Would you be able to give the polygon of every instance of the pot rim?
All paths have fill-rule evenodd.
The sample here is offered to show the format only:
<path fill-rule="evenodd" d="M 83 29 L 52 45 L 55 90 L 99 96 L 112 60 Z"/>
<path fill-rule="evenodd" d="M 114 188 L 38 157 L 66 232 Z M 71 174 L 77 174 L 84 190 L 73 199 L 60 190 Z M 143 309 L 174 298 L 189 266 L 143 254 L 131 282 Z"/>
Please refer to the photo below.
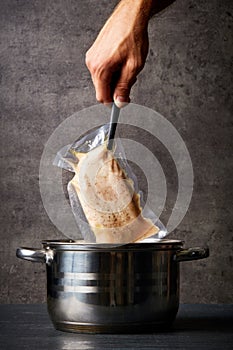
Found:
<path fill-rule="evenodd" d="M 105 250 L 109 251 L 136 250 L 143 250 L 147 249 L 152 250 L 150 249 L 157 250 L 176 250 L 182 247 L 185 242 L 180 240 L 164 239 L 154 239 L 150 238 L 139 242 L 131 243 L 112 244 L 106 243 L 94 243 L 84 242 L 83 240 L 75 241 L 67 239 L 68 240 L 43 240 L 42 244 L 46 249 L 65 250 L 80 250 L 101 251 Z"/>

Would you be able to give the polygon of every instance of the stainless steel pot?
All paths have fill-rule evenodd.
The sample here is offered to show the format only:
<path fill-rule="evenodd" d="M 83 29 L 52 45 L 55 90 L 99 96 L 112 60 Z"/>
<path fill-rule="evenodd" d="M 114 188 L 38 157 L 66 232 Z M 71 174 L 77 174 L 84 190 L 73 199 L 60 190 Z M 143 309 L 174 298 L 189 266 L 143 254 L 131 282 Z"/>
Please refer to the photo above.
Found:
<path fill-rule="evenodd" d="M 208 248 L 192 248 L 186 249 L 182 248 L 183 243 L 178 240 L 161 240 L 161 241 L 137 243 L 114 247 L 92 244 L 84 244 L 80 242 L 58 241 L 42 241 L 43 249 L 17 248 L 17 257 L 27 260 L 46 263 L 47 269 L 47 301 L 49 315 L 56 329 L 65 331 L 103 333 L 132 332 L 148 332 L 155 331 L 159 326 L 166 327 L 174 321 L 179 307 L 179 262 L 184 261 L 206 258 L 209 254 Z"/>

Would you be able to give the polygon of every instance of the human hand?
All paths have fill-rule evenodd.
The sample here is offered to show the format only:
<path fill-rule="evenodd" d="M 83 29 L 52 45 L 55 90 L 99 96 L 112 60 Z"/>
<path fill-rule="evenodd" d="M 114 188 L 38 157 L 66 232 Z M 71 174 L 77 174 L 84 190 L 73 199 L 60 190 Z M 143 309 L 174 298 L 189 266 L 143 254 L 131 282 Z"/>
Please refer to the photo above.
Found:
<path fill-rule="evenodd" d="M 136 81 L 137 74 L 143 69 L 148 51 L 148 37 L 147 28 L 150 15 L 150 7 L 151 1 L 145 0 L 122 0 L 119 4 L 102 29 L 94 43 L 86 54 L 86 64 L 90 72 L 96 92 L 96 97 L 98 101 L 103 103 L 108 104 L 114 101 L 119 108 L 130 102 L 130 91 L 132 86 Z"/>

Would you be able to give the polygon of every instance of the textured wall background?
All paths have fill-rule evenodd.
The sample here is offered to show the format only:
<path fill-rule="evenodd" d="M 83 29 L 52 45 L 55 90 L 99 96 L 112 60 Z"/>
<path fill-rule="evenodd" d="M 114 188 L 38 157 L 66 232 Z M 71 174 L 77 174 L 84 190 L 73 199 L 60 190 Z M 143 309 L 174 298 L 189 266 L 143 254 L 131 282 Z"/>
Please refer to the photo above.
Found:
<path fill-rule="evenodd" d="M 58 239 L 63 238 L 47 217 L 40 198 L 38 177 L 40 160 L 45 143 L 53 131 L 62 121 L 75 112 L 96 103 L 92 83 L 84 62 L 85 53 L 117 2 L 106 0 L 87 0 L 83 1 L 69 0 L 2 0 L 0 16 L 1 35 L 0 58 L 1 168 L 1 202 L 0 303 L 22 303 L 41 302 L 46 300 L 45 266 L 21 261 L 14 256 L 17 246 L 27 246 L 40 247 L 41 239 Z M 233 45 L 232 41 L 233 5 L 232 0 L 177 0 L 172 6 L 152 19 L 150 25 L 150 51 L 145 67 L 132 91 L 132 101 L 149 107 L 161 113 L 176 127 L 186 143 L 192 159 L 195 178 L 193 198 L 187 215 L 171 237 L 185 239 L 187 246 L 208 244 L 211 252 L 209 259 L 181 264 L 181 302 L 233 303 L 232 257 L 233 253 L 232 191 L 232 168 L 233 124 L 231 116 L 232 110 L 232 83 Z"/>

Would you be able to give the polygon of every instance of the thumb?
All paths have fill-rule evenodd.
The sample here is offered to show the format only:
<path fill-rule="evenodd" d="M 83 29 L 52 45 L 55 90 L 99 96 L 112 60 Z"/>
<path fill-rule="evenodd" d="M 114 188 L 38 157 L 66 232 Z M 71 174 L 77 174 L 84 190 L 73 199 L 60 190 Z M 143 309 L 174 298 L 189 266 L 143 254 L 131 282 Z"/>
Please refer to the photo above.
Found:
<path fill-rule="evenodd" d="M 136 76 L 134 77 L 129 77 L 129 73 L 126 69 L 126 67 L 125 66 L 122 70 L 121 74 L 115 86 L 113 97 L 114 101 L 117 106 L 117 107 L 121 108 L 128 104 L 130 101 L 130 91 L 132 86 L 135 82 L 136 80 Z"/>
<path fill-rule="evenodd" d="M 118 108 L 121 108 L 128 104 L 130 102 L 130 98 L 129 96 L 130 92 L 130 88 L 127 82 L 118 82 L 116 87 L 115 88 L 113 99 Z"/>

